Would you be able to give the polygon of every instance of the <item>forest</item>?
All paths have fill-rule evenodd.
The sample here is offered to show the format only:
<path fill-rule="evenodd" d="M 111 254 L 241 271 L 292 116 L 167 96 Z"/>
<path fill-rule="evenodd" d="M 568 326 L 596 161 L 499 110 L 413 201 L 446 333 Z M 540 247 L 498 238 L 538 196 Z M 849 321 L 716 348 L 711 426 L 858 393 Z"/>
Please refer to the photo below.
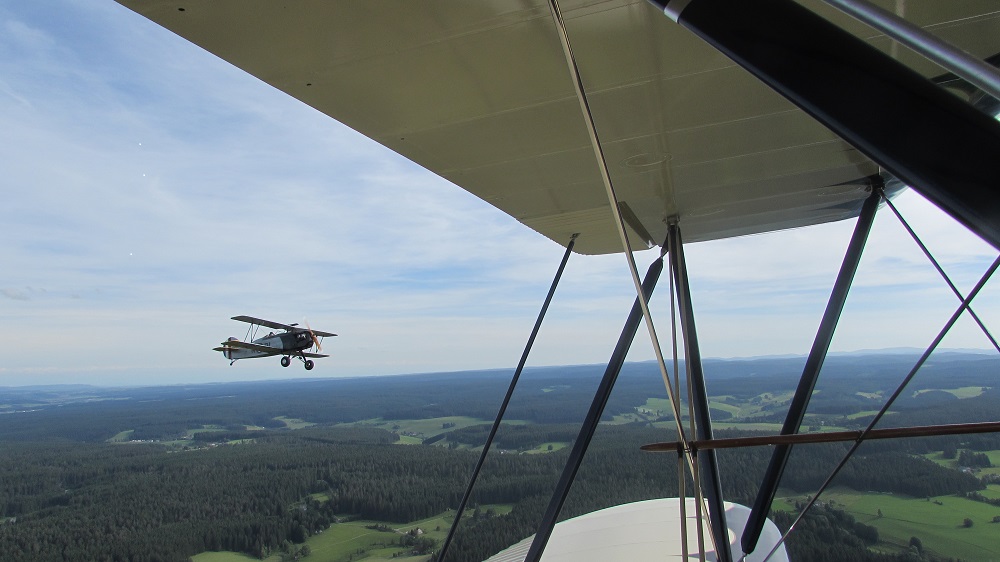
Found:
<path fill-rule="evenodd" d="M 362 378 L 117 389 L 66 387 L 0 389 L 0 435 L 5 463 L 0 464 L 0 560 L 186 560 L 202 551 L 235 551 L 259 558 L 282 553 L 304 554 L 300 546 L 309 537 L 351 519 L 406 523 L 440 514 L 457 505 L 511 374 L 506 371 Z M 541 454 L 516 454 L 549 442 L 572 443 L 601 367 L 531 368 L 516 393 L 506 419 L 520 422 L 503 426 L 471 499 L 475 505 L 508 505 L 510 513 L 465 518 L 447 560 L 479 561 L 533 533 L 567 457 L 565 448 Z M 675 464 L 665 456 L 639 451 L 639 445 L 665 440 L 665 431 L 650 420 L 601 425 L 561 515 L 563 519 L 624 502 L 677 495 Z M 1000 449 L 993 434 L 964 438 L 931 438 L 864 445 L 835 483 L 857 491 L 902 494 L 918 498 L 946 495 L 983 498 L 984 481 L 969 473 L 947 469 L 918 455 L 923 452 L 952 450 L 973 462 L 984 463 L 982 451 Z M 894 423 L 949 423 L 998 419 L 996 394 L 990 388 L 960 400 L 942 389 L 983 385 L 999 362 L 965 355 L 938 365 L 892 416 Z M 912 558 L 912 552 L 890 554 L 870 548 L 879 542 L 878 531 L 829 505 L 809 512 L 787 543 L 792 560 L 900 560 Z M 860 425 L 871 399 L 899 379 L 900 359 L 835 357 L 820 389 L 815 421 Z M 794 388 L 802 359 L 706 362 L 710 384 L 723 402 L 748 403 L 762 392 L 781 393 Z M 751 504 L 770 454 L 767 448 L 719 451 L 725 499 Z M 804 494 L 816 489 L 846 450 L 844 443 L 795 448 L 782 488 Z M 608 422 L 665 394 L 654 364 L 629 364 L 604 414 Z M 449 420 L 453 415 L 482 420 L 460 427 L 445 421 L 419 445 L 402 446 L 400 433 L 377 425 L 393 420 Z M 771 516 L 780 527 L 791 525 L 791 515 L 781 510 Z M 717 436 L 748 435 L 738 430 L 718 430 Z M 420 550 L 434 550 L 433 540 L 424 538 Z M 287 419 L 309 422 L 291 430 Z"/>

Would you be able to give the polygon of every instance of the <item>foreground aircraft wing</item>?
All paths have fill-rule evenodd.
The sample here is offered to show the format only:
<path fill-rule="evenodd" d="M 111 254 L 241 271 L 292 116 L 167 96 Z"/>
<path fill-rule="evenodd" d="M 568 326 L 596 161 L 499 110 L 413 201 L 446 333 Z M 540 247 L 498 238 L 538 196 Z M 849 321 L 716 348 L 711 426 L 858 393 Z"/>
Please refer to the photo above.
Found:
<path fill-rule="evenodd" d="M 290 5 L 270 0 L 117 0 L 124 5 L 476 195 L 541 234 L 565 246 L 579 232 L 574 250 L 587 255 L 622 251 L 604 184 L 556 27 L 546 0 L 484 0 L 472 2 L 359 2 L 355 0 L 303 0 Z M 680 216 L 687 243 L 839 220 L 858 215 L 869 178 L 881 171 L 876 164 L 686 29 L 670 20 L 644 0 L 566 0 L 559 2 L 607 166 L 634 250 L 665 240 L 667 217 Z M 899 14 L 981 59 L 1000 51 L 1000 17 L 995 0 L 915 1 L 876 0 L 875 4 Z M 802 4 L 928 77 L 942 75 L 942 69 L 817 0 L 800 0 Z M 865 84 L 843 84 L 844 88 L 864 88 Z"/>
<path fill-rule="evenodd" d="M 274 355 L 281 354 L 282 350 L 278 348 L 260 345 L 252 343 L 240 341 L 226 341 L 221 344 L 223 348 L 215 348 L 216 351 L 220 351 L 226 348 L 236 348 L 245 349 L 257 352 L 270 354 Z"/>

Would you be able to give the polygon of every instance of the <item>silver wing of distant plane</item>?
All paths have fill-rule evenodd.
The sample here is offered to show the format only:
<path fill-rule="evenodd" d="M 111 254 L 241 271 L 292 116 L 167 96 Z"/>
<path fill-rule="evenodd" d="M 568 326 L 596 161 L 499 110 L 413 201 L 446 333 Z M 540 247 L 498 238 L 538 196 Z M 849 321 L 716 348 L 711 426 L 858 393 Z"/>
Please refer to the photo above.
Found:
<path fill-rule="evenodd" d="M 274 329 L 280 329 L 291 332 L 312 332 L 314 335 L 322 337 L 330 337 L 337 336 L 337 334 L 301 327 L 295 324 L 289 325 L 258 318 L 243 315 L 231 317 L 231 319 L 255 325 L 263 326 Z"/>
<path fill-rule="evenodd" d="M 307 370 L 312 370 L 312 362 L 307 359 L 330 357 L 329 355 L 309 352 L 304 351 L 288 350 L 254 343 L 235 340 L 229 340 L 221 343 L 220 347 L 213 348 L 213 351 L 223 352 L 225 356 L 233 361 L 241 359 L 260 358 L 279 355 L 283 356 L 281 363 L 283 367 L 289 366 L 291 357 L 297 357 L 303 362 Z M 245 350 L 253 353 L 257 355 L 239 356 L 234 356 L 235 350 Z"/>
<path fill-rule="evenodd" d="M 222 343 L 220 348 L 215 348 L 216 351 L 222 351 L 228 348 L 233 348 L 244 349 L 268 355 L 278 355 L 284 353 L 282 349 L 248 342 L 238 341 L 227 341 Z"/>
<path fill-rule="evenodd" d="M 231 319 L 256 325 L 268 327 L 274 329 L 279 329 L 289 331 L 295 331 L 296 327 L 292 325 L 288 325 L 262 319 L 243 315 L 231 317 Z"/>
<path fill-rule="evenodd" d="M 222 347 L 213 348 L 214 351 L 223 351 L 227 348 L 236 348 L 245 349 L 269 355 L 281 355 L 286 353 L 285 350 L 267 346 L 260 345 L 252 343 L 239 341 L 228 341 L 221 343 Z M 310 358 L 323 358 L 328 357 L 330 355 L 307 352 L 288 352 L 295 355 Z"/>

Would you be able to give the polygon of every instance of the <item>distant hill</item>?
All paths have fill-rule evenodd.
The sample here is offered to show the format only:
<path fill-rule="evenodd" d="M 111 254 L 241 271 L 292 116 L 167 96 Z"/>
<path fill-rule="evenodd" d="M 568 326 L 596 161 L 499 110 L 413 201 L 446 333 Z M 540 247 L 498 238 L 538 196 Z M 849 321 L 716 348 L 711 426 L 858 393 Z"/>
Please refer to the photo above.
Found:
<path fill-rule="evenodd" d="M 165 438 L 210 424 L 228 426 L 284 427 L 276 418 L 302 419 L 315 424 L 348 423 L 371 419 L 432 419 L 456 415 L 492 421 L 508 386 L 513 370 L 510 369 L 351 378 L 289 380 L 123 388 L 106 388 L 78 385 L 0 388 L 0 441 L 59 438 L 81 441 L 104 441 L 128 429 L 136 438 Z M 888 353 L 837 354 L 827 358 L 808 412 L 825 415 L 845 416 L 876 409 L 912 368 L 918 354 L 895 351 Z M 716 415 L 729 419 L 737 405 L 769 392 L 767 403 L 758 408 L 756 421 L 778 423 L 783 419 L 789 397 L 798 383 L 805 357 L 742 359 L 708 359 L 704 363 L 709 395 L 731 402 L 728 413 L 713 406 Z M 523 374 L 506 418 L 540 423 L 580 423 L 606 367 L 599 365 L 529 367 Z M 910 385 L 893 410 L 924 409 L 986 392 L 1000 369 L 1000 356 L 948 351 L 935 354 Z M 667 398 L 656 362 L 626 363 L 605 410 L 605 421 L 619 414 L 631 414 L 650 399 Z"/>

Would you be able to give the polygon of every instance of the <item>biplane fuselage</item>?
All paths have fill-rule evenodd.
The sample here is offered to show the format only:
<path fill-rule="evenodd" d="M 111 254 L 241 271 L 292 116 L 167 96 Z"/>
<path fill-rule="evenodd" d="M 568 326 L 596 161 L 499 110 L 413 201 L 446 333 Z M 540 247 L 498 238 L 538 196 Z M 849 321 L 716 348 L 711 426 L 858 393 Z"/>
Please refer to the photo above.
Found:
<path fill-rule="evenodd" d="M 223 355 L 230 360 L 292 354 L 309 349 L 314 343 L 307 332 L 291 333 L 272 333 L 266 336 L 252 340 L 252 344 L 257 347 L 273 348 L 273 351 L 235 347 L 223 345 Z M 231 342 L 239 342 L 238 338 L 233 337 L 227 341 Z"/>

